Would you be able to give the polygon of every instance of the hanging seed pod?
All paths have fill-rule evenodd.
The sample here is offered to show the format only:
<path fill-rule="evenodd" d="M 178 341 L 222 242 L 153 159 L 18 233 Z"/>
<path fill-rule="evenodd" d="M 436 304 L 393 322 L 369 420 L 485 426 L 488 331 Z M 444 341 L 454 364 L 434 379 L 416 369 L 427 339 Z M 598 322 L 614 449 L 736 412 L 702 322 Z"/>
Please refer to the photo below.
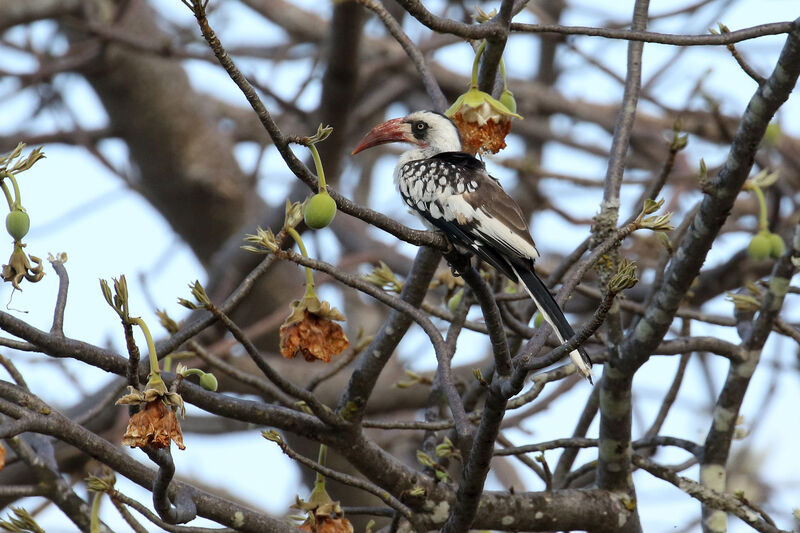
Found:
<path fill-rule="evenodd" d="M 770 256 L 772 248 L 769 233 L 765 231 L 761 231 L 752 238 L 748 246 L 748 255 L 755 260 L 763 260 Z"/>
<path fill-rule="evenodd" d="M 778 258 L 782 256 L 785 252 L 786 248 L 785 244 L 781 236 L 772 232 L 769 236 L 770 250 L 769 255 L 774 258 Z"/>
<path fill-rule="evenodd" d="M 27 213 L 23 210 L 19 208 L 15 208 L 6 216 L 6 227 L 8 232 L 16 241 L 20 241 L 28 233 L 30 226 L 30 219 Z"/>
<path fill-rule="evenodd" d="M 332 197 L 326 192 L 321 192 L 311 197 L 305 207 L 304 219 L 306 224 L 313 229 L 320 229 L 329 225 L 335 217 L 337 210 L 336 204 Z"/>

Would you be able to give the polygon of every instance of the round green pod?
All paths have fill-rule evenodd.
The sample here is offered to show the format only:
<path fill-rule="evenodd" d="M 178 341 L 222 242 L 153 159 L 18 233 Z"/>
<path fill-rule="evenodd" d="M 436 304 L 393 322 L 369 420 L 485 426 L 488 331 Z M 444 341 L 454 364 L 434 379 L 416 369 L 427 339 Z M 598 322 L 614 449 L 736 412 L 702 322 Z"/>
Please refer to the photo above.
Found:
<path fill-rule="evenodd" d="M 770 256 L 772 246 L 768 233 L 762 231 L 755 235 L 751 240 L 748 246 L 748 255 L 755 260 L 763 260 Z"/>
<path fill-rule="evenodd" d="M 311 197 L 305 207 L 304 218 L 306 224 L 313 229 L 320 229 L 329 225 L 334 218 L 337 211 L 336 203 L 330 195 L 325 192 L 321 192 Z"/>
<path fill-rule="evenodd" d="M 774 258 L 778 258 L 782 256 L 785 252 L 786 248 L 785 244 L 781 236 L 772 232 L 768 237 L 770 245 L 770 255 Z"/>
<path fill-rule="evenodd" d="M 16 241 L 20 241 L 28 232 L 30 227 L 30 219 L 27 213 L 20 209 L 14 209 L 6 216 L 6 227 L 8 232 Z"/>

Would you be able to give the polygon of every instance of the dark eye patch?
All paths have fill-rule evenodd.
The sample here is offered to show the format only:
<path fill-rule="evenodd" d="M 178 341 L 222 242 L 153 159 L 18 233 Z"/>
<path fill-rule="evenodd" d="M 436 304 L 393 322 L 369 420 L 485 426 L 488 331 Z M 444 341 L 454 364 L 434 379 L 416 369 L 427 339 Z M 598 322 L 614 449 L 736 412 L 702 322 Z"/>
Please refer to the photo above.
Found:
<path fill-rule="evenodd" d="M 416 139 L 420 139 L 424 138 L 430 126 L 425 122 L 421 120 L 417 120 L 412 123 L 412 133 Z"/>

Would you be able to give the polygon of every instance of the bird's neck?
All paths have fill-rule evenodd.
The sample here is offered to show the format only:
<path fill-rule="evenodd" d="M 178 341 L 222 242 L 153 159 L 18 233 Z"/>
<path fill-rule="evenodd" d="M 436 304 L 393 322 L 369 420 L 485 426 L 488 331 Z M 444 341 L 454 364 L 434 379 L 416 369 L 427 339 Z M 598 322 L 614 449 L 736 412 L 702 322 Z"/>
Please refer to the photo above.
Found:
<path fill-rule="evenodd" d="M 428 145 L 416 148 L 407 151 L 402 154 L 398 162 L 397 167 L 399 168 L 409 162 L 418 160 L 427 159 L 443 151 L 440 148 Z"/>
<path fill-rule="evenodd" d="M 423 146 L 425 147 L 420 147 L 409 150 L 403 153 L 400 157 L 395 168 L 394 177 L 395 185 L 399 187 L 398 179 L 400 179 L 401 169 L 409 162 L 420 160 L 427 159 L 435 155 L 441 151 L 430 146 Z"/>

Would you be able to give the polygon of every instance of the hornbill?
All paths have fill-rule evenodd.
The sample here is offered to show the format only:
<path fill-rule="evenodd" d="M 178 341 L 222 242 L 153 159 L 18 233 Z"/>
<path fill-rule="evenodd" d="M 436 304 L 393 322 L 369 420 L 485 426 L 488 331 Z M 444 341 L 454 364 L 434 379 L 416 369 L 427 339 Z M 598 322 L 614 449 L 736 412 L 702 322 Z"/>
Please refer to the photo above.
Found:
<path fill-rule="evenodd" d="M 444 115 L 431 111 L 416 111 L 404 117 L 387 121 L 373 128 L 353 150 L 353 154 L 374 146 L 391 142 L 407 142 L 415 146 L 402 155 L 394 171 L 394 180 L 404 201 L 426 222 L 444 233 L 458 251 L 473 253 L 513 280 L 524 286 L 545 320 L 550 324 L 561 342 L 573 336 L 574 332 L 551 293 L 534 271 L 534 262 L 539 255 L 519 206 L 505 192 L 496 178 L 487 173 L 483 162 L 461 150 L 460 134 L 454 123 Z M 579 347 L 568 354 L 577 368 L 591 383 L 591 361 L 583 348 Z"/>

